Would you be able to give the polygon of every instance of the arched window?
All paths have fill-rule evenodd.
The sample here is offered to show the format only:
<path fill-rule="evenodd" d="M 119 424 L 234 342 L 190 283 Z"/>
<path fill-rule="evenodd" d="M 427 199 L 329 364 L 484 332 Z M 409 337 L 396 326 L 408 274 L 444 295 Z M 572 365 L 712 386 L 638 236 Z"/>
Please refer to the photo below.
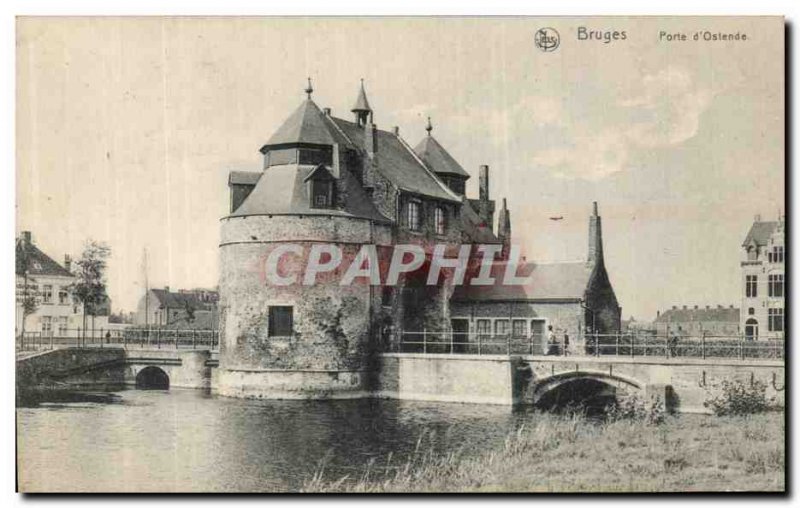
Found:
<path fill-rule="evenodd" d="M 758 340 L 758 323 L 756 319 L 750 317 L 745 323 L 745 340 Z"/>

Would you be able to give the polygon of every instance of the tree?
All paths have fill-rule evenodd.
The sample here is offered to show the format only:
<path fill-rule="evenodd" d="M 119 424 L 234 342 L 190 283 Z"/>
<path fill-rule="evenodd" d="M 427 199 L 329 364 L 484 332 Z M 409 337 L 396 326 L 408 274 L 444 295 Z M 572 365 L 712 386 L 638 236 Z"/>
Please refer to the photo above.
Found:
<path fill-rule="evenodd" d="M 24 240 L 18 240 L 16 246 L 16 275 L 22 277 L 23 281 L 23 287 L 21 292 L 17 291 L 17 300 L 22 310 L 21 335 L 21 340 L 24 341 L 24 337 L 27 317 L 31 314 L 35 313 L 39 306 L 38 295 L 35 291 L 30 290 L 30 282 L 34 281 L 29 276 L 32 260 L 32 252 Z"/>
<path fill-rule="evenodd" d="M 111 250 L 106 244 L 90 240 L 85 245 L 82 255 L 74 264 L 74 273 L 76 280 L 70 287 L 73 296 L 83 305 L 83 337 L 85 337 L 87 314 L 94 317 L 99 309 L 105 302 L 106 292 L 105 270 L 107 266 L 107 260 L 110 256 Z"/>

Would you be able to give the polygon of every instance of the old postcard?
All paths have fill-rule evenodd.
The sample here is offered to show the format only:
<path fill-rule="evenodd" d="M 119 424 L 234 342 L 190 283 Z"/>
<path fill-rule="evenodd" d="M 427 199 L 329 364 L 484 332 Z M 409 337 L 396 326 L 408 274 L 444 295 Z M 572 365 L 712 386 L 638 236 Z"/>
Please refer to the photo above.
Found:
<path fill-rule="evenodd" d="M 785 492 L 785 363 L 786 269 L 784 19 L 780 17 L 391 17 L 373 18 L 169 17 L 19 17 L 16 36 L 16 395 L 17 489 L 24 493 L 105 492 L 366 492 Z"/>

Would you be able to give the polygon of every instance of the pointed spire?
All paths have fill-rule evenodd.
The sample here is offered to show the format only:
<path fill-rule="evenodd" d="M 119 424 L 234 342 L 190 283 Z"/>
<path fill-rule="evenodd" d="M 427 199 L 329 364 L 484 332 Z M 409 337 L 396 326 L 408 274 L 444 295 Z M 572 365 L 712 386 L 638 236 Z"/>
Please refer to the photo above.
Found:
<path fill-rule="evenodd" d="M 356 103 L 351 110 L 353 112 L 370 112 L 372 111 L 366 96 L 364 85 L 364 81 L 362 77 L 358 95 Z"/>
<path fill-rule="evenodd" d="M 431 118 L 430 115 L 427 119 L 427 124 L 425 128 L 425 129 L 427 132 L 428 136 L 431 136 L 431 131 L 432 133 L 433 127 L 431 122 Z"/>
<path fill-rule="evenodd" d="M 602 230 L 601 217 L 599 216 L 597 203 L 593 201 L 592 214 L 589 220 L 589 235 L 588 256 L 587 263 L 592 266 L 599 264 L 603 264 L 603 249 Z"/>
<path fill-rule="evenodd" d="M 307 86 L 304 91 L 307 95 L 309 100 L 311 100 L 311 96 L 314 90 L 311 82 L 311 78 L 309 76 L 307 79 Z"/>

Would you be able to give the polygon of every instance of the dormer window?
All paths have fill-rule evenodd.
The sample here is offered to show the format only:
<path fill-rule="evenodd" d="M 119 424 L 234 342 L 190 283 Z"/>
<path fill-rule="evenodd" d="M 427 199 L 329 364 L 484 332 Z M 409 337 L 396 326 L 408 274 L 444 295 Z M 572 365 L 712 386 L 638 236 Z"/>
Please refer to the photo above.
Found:
<path fill-rule="evenodd" d="M 318 165 L 309 175 L 306 180 L 309 186 L 309 197 L 310 201 L 309 206 L 312 208 L 334 208 L 334 178 L 324 165 Z"/>

